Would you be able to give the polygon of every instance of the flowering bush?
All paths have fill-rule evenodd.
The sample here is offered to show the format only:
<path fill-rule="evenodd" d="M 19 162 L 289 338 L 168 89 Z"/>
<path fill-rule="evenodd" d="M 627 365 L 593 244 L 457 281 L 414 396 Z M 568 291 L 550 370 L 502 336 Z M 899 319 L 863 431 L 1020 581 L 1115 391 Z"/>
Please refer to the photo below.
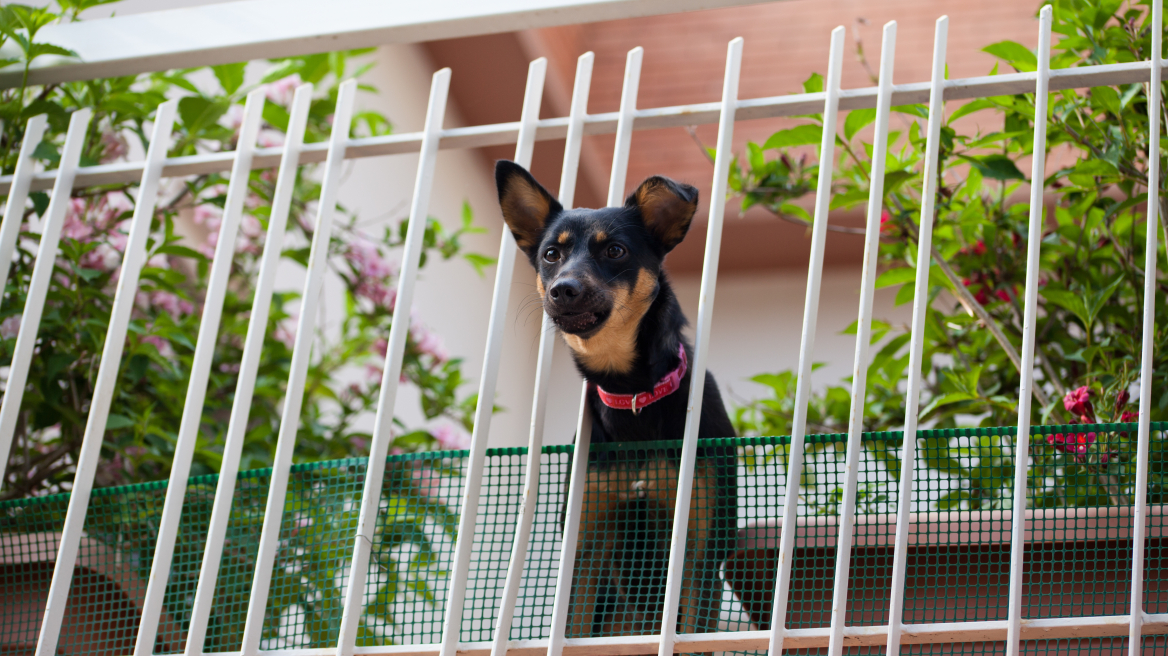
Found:
<path fill-rule="evenodd" d="M 1051 92 L 1048 131 L 1048 198 L 1039 277 L 1034 423 L 1077 424 L 1137 421 L 1130 394 L 1138 385 L 1143 296 L 1148 127 L 1144 84 Z M 942 126 L 930 288 L 924 338 L 925 380 L 920 403 L 923 427 L 1015 425 L 1018 399 L 1029 203 L 1021 189 L 1033 143 L 1033 94 L 978 99 L 950 109 Z M 1032 477 L 1037 506 L 1129 503 L 1134 477 L 1134 434 L 1084 430 L 1034 439 Z M 928 109 L 915 105 L 894 107 L 893 126 L 905 128 L 891 134 L 880 233 L 880 275 L 875 286 L 895 288 L 897 305 L 913 302 L 925 138 L 921 125 Z M 801 201 L 813 191 L 818 170 L 799 149 L 819 142 L 821 118 L 809 116 L 806 124 L 776 133 L 761 145 L 752 143 L 731 172 L 731 186 L 745 209 L 758 204 L 784 220 L 809 226 L 812 218 Z M 1146 5 L 1109 2 L 1104 10 L 1085 0 L 1055 0 L 1052 68 L 1148 60 L 1151 38 Z M 936 501 L 939 508 L 1008 507 L 1011 499 L 1013 433 L 997 439 L 930 439 L 926 447 L 947 457 L 927 457 L 927 465 L 961 481 Z M 872 339 L 878 344 L 869 371 L 864 430 L 895 430 L 903 427 L 909 328 L 875 320 Z M 832 210 L 858 207 L 867 202 L 871 147 L 859 135 L 875 118 L 875 110 L 852 110 L 843 121 L 840 162 L 833 189 Z M 794 372 L 757 376 L 775 395 L 737 410 L 739 434 L 788 434 L 793 406 Z M 848 389 L 834 385 L 812 400 L 808 431 L 839 432 L 848 424 Z M 1018 43 L 1001 41 L 984 49 L 1019 72 L 1036 70 L 1036 54 Z M 1162 358 L 1155 363 L 1151 420 L 1168 419 L 1168 366 Z M 1165 488 L 1162 443 L 1152 445 L 1151 500 L 1161 499 Z M 1165 297 L 1157 295 L 1155 349 L 1161 355 L 1168 344 Z M 899 444 L 870 444 L 897 477 Z M 822 77 L 814 75 L 804 84 L 808 91 L 822 90 Z M 858 232 L 854 228 L 828 227 L 835 232 Z M 973 121 L 977 118 L 975 131 L 958 128 Z"/>
<path fill-rule="evenodd" d="M 227 183 L 226 174 L 212 174 L 163 184 L 106 435 L 98 486 L 158 479 L 168 474 L 189 376 L 211 256 L 219 236 Z M 39 333 L 40 337 L 0 499 L 64 489 L 72 477 L 73 459 L 80 446 L 134 203 L 133 184 L 74 189 L 64 226 L 59 256 Z M 57 161 L 70 111 L 86 106 L 95 112 L 82 157 L 83 165 L 121 161 L 146 146 L 147 126 L 159 102 L 180 96 L 172 157 L 235 149 L 244 98 L 255 85 L 245 85 L 245 64 L 230 64 L 197 71 L 173 71 L 130 77 L 11 89 L 0 92 L 0 169 L 11 174 L 28 117 L 47 113 L 50 127 L 36 157 L 50 167 Z M 295 457 L 300 461 L 364 455 L 390 330 L 395 314 L 396 269 L 391 253 L 402 245 L 407 222 L 376 234 L 368 232 L 353 213 L 340 207 L 328 264 L 343 283 L 347 297 L 337 336 L 316 335 Z M 233 398 L 275 183 L 275 170 L 252 172 L 208 390 L 192 475 L 217 472 Z M 476 397 L 462 393 L 461 360 L 450 355 L 420 317 L 412 317 L 402 378 L 419 389 L 426 425 L 410 428 L 398 422 L 395 449 L 458 448 L 466 444 Z M 369 66 L 353 69 L 355 51 L 290 58 L 271 62 L 260 83 L 267 92 L 260 146 L 280 146 L 294 89 L 304 81 L 316 85 L 305 140 L 311 142 L 327 139 L 339 82 L 362 74 Z M 284 292 L 275 294 L 246 435 L 243 468 L 261 467 L 271 463 L 291 356 L 299 294 Z M 19 45 L 20 58 L 0 63 L 24 65 L 45 54 L 69 56 L 69 51 L 35 41 L 38 29 L 49 22 L 72 19 L 95 0 L 59 0 L 59 9 L 0 6 L 0 45 Z M 48 195 L 34 192 L 24 216 L 26 224 L 0 308 L 0 367 L 10 363 L 39 237 L 26 223 L 46 210 Z M 311 167 L 303 167 L 297 179 L 283 257 L 290 263 L 306 265 L 320 187 Z M 493 260 L 462 250 L 461 237 L 476 232 L 469 206 L 453 231 L 431 218 L 426 225 L 424 259 L 466 257 L 479 271 Z M 385 134 L 390 121 L 374 111 L 356 113 L 353 136 Z"/>

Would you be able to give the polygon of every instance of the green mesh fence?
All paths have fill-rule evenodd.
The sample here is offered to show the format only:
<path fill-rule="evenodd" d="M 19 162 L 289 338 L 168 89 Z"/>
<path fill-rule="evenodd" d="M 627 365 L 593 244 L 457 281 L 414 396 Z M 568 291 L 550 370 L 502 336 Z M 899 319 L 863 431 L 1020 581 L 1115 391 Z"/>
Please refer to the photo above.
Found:
<path fill-rule="evenodd" d="M 809 436 L 797 518 L 782 519 L 789 437 L 703 440 L 693 497 L 679 632 L 768 629 L 781 530 L 797 531 L 787 623 L 792 629 L 829 626 L 845 453 L 845 435 Z M 1023 596 L 1025 618 L 1126 615 L 1129 595 L 1135 424 L 1033 428 L 1028 501 L 1031 510 Z M 920 431 L 904 616 L 906 624 L 1007 619 L 1013 428 Z M 658 632 L 665 579 L 679 443 L 593 444 L 568 635 L 626 635 Z M 459 516 L 466 451 L 389 456 L 368 575 L 359 645 L 438 643 Z M 264 625 L 263 649 L 330 647 L 337 639 L 366 461 L 353 459 L 294 466 Z M 166 482 L 96 490 L 90 504 L 60 643 L 60 653 L 121 655 L 131 652 L 158 530 Z M 0 502 L 0 653 L 23 653 L 34 646 L 68 501 L 68 494 Z M 891 432 L 864 434 L 848 601 L 848 625 L 887 624 L 902 434 Z M 508 564 L 528 457 L 525 449 L 489 449 L 460 640 L 490 641 Z M 257 470 L 239 474 L 204 652 L 238 651 L 241 643 L 271 471 Z M 540 453 L 541 489 L 510 638 L 543 639 L 549 634 L 572 447 L 554 446 Z M 155 653 L 178 653 L 184 649 L 217 476 L 189 480 Z M 1153 424 L 1144 600 L 1148 613 L 1168 613 L 1168 528 L 1162 508 L 1168 471 L 1167 424 Z M 1126 638 L 1026 642 L 1027 652 L 1126 654 Z M 1003 643 L 906 646 L 908 652 L 999 653 Z M 1146 637 L 1147 654 L 1165 652 L 1164 637 Z M 1089 433 L 1093 438 L 1080 443 L 1062 436 Z M 883 652 L 881 648 L 851 648 L 852 653 Z"/>

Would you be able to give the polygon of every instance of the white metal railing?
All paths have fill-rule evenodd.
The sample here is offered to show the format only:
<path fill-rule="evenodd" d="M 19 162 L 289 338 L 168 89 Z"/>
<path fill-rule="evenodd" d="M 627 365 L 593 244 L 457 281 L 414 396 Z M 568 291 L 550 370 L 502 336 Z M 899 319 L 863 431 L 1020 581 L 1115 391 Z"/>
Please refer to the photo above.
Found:
<path fill-rule="evenodd" d="M 440 644 L 375 647 L 355 646 L 408 324 L 398 320 L 391 329 L 338 642 L 334 649 L 280 650 L 288 654 L 390 654 L 503 656 L 507 653 L 642 654 L 769 648 L 772 656 L 787 648 L 826 647 L 835 656 L 847 645 L 885 645 L 892 655 L 904 644 L 1006 640 L 1009 656 L 1017 655 L 1021 640 L 1127 635 L 1131 654 L 1139 654 L 1142 635 L 1168 632 L 1168 615 L 1148 615 L 1142 605 L 1155 277 L 1146 275 L 1131 599 L 1129 615 L 1022 620 L 1021 596 L 1027 512 L 1011 513 L 1010 609 L 1007 620 L 901 625 L 916 440 L 905 438 L 894 550 L 890 625 L 850 628 L 845 621 L 863 406 L 890 106 L 927 100 L 929 113 L 918 262 L 912 330 L 905 436 L 916 435 L 924 318 L 941 111 L 945 100 L 1015 93 L 1036 93 L 1033 180 L 1043 180 L 1047 97 L 1050 90 L 1148 81 L 1158 89 L 1165 60 L 1049 71 L 1051 9 L 1041 12 L 1037 72 L 945 81 L 947 18 L 937 20 L 931 82 L 896 86 L 892 80 L 896 23 L 885 25 L 878 87 L 840 90 L 844 28 L 833 30 L 824 92 L 742 100 L 737 97 L 743 41 L 730 41 L 721 102 L 637 110 L 642 50 L 628 53 L 620 111 L 592 116 L 586 113 L 593 59 L 590 52 L 579 59 L 570 116 L 538 120 L 547 62 L 532 61 L 520 122 L 442 130 L 451 74 L 446 68 L 434 75 L 424 129 L 418 133 L 348 140 L 356 86 L 348 81 L 339 92 L 332 136 L 324 145 L 302 143 L 311 85 L 297 89 L 284 146 L 259 150 L 255 143 L 264 101 L 261 92 L 249 95 L 235 152 L 165 159 L 176 107 L 174 100 L 159 106 L 145 161 L 79 168 L 80 145 L 89 126 L 90 111 L 73 113 L 59 169 L 33 174 L 31 154 L 45 129 L 44 117 L 31 118 L 16 173 L 0 180 L 10 199 L 0 231 L 0 266 L 6 274 L 29 190 L 53 188 L 0 415 L 0 479 L 7 459 L 70 191 L 73 187 L 142 178 L 137 203 L 37 647 L 37 656 L 55 654 L 74 567 L 159 184 L 163 177 L 231 170 L 223 226 L 214 256 L 172 473 L 134 655 L 148 656 L 153 648 L 234 247 L 249 169 L 280 167 L 264 252 L 186 648 L 188 656 L 201 655 L 257 367 L 297 167 L 325 159 L 320 201 L 284 407 L 241 653 L 257 655 L 304 388 L 342 164 L 346 159 L 421 151 L 397 295 L 397 311 L 410 312 L 438 149 L 516 142 L 516 161 L 529 164 L 536 140 L 567 138 L 560 199 L 571 208 L 582 136 L 616 131 L 608 204 L 621 203 L 634 130 L 718 122 L 713 200 L 725 197 L 734 121 L 823 111 L 824 124 L 793 427 L 787 481 L 798 481 L 802 472 L 812 352 L 816 331 L 838 111 L 876 106 L 877 112 L 843 503 L 836 534 L 837 556 L 831 626 L 812 629 L 785 628 L 796 530 L 782 531 L 770 630 L 688 634 L 675 633 L 687 522 L 674 522 L 663 619 L 659 635 L 576 638 L 565 637 L 584 485 L 570 487 L 550 635 L 542 640 L 510 641 L 509 633 L 530 536 L 539 479 L 539 457 L 554 337 L 546 316 L 541 333 L 524 494 L 492 642 L 459 643 L 478 502 L 516 248 L 509 230 L 503 232 L 456 550 Z M 1025 508 L 1038 263 L 1043 216 L 1042 186 L 1032 186 L 1014 508 Z M 692 369 L 695 379 L 705 376 L 724 206 L 711 202 Z M 704 386 L 691 386 L 674 516 L 688 515 L 696 454 L 697 416 Z M 585 478 L 591 418 L 582 394 L 572 480 Z M 1159 93 L 1150 95 L 1149 179 L 1159 176 Z M 1157 229 L 1148 229 L 1145 272 L 1156 271 Z M 1153 1 L 1153 48 L 1161 56 L 1162 6 Z M 798 486 L 787 485 L 783 517 L 796 517 Z M 1157 226 L 1157 186 L 1149 186 L 1148 226 Z"/>

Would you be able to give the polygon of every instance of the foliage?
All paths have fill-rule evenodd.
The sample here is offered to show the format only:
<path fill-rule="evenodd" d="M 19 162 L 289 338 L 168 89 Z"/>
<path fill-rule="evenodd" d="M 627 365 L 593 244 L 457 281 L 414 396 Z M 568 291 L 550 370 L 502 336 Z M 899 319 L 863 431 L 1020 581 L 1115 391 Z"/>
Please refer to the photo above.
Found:
<path fill-rule="evenodd" d="M 1047 215 L 1042 231 L 1037 328 L 1037 371 L 1031 422 L 1063 424 L 1136 421 L 1130 393 L 1138 387 L 1143 297 L 1148 131 L 1146 87 L 1142 84 L 1051 92 L 1048 119 Z M 1026 171 L 1033 146 L 1034 94 L 981 98 L 950 109 L 942 124 L 930 285 L 924 336 L 924 374 L 919 413 L 923 427 L 1010 426 L 1017 420 L 1029 208 Z M 914 301 L 927 107 L 895 106 L 890 139 L 880 231 L 880 274 L 875 287 L 895 289 L 897 305 Z M 761 145 L 751 143 L 732 169 L 730 183 L 744 210 L 757 205 L 785 220 L 810 226 L 809 201 L 819 169 L 807 156 L 808 145 L 820 143 L 821 116 L 808 116 L 802 125 L 777 132 Z M 1052 68 L 1147 61 L 1150 51 L 1150 13 L 1140 4 L 1055 0 Z M 1043 505 L 1123 504 L 1135 476 L 1126 433 L 1084 431 L 1055 436 L 1031 450 L 1035 468 L 1069 478 L 1085 471 L 1095 484 L 1080 496 L 1043 499 Z M 864 430 L 902 429 L 905 415 L 909 328 L 875 320 L 863 422 Z M 832 190 L 832 211 L 858 208 L 867 203 L 872 146 L 862 135 L 875 118 L 875 110 L 853 110 L 846 115 L 837 142 L 840 158 Z M 971 444 L 955 439 L 943 445 L 961 466 L 962 485 L 951 493 L 954 507 L 1008 507 L 1010 495 L 970 496 L 971 483 L 1013 458 L 1011 436 Z M 737 410 L 739 434 L 789 434 L 795 376 L 793 371 L 756 376 L 774 395 Z M 849 389 L 834 385 L 811 399 L 808 432 L 846 431 Z M 984 49 L 1017 71 L 1035 71 L 1036 54 L 1021 44 L 1006 41 Z M 1168 363 L 1159 360 L 1153 372 L 1152 420 L 1168 419 Z M 1164 485 L 1156 448 L 1151 481 L 1156 496 Z M 1168 344 L 1168 328 L 1160 321 L 1153 337 L 1158 353 Z M 807 91 L 822 90 L 823 78 L 814 74 L 805 85 Z M 1156 295 L 1157 317 L 1165 316 L 1164 296 Z"/>

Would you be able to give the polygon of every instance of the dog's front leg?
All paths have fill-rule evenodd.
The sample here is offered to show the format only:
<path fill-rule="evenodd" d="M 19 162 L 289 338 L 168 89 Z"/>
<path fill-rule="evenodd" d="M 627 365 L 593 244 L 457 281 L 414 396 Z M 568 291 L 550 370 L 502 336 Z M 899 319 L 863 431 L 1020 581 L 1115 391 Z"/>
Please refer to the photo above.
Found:
<path fill-rule="evenodd" d="M 570 611 L 567 628 L 568 637 L 587 637 L 593 635 L 597 615 L 600 592 L 610 576 L 617 537 L 617 530 L 615 518 L 620 500 L 619 480 L 624 478 L 624 471 L 615 469 L 589 471 L 583 502 L 573 577 Z"/>

